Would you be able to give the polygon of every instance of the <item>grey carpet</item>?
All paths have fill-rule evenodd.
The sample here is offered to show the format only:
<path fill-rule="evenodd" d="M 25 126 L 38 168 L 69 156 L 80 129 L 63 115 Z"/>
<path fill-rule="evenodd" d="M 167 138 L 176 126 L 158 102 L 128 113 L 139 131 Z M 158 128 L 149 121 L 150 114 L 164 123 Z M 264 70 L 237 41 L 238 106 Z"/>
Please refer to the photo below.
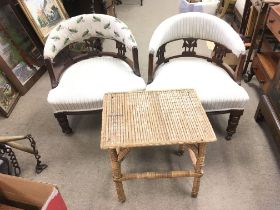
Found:
<path fill-rule="evenodd" d="M 258 85 L 255 79 L 248 84 L 242 84 L 250 95 L 250 99 L 233 140 L 228 142 L 224 138 L 228 115 L 213 116 L 210 118 L 219 141 L 208 145 L 205 166 L 198 198 L 191 198 L 192 178 L 181 178 L 173 179 L 128 181 L 123 184 L 128 201 L 122 204 L 117 201 L 115 189 L 112 181 L 110 164 L 107 152 L 100 150 L 99 143 L 100 139 L 101 119 L 100 113 L 84 116 L 74 116 L 70 118 L 70 123 L 75 133 L 71 136 L 63 135 L 46 100 L 50 85 L 48 75 L 44 74 L 41 78 L 26 95 L 22 97 L 9 118 L 0 118 L 0 135 L 21 135 L 30 133 L 35 137 L 43 161 L 50 166 L 38 176 L 34 171 L 35 162 L 32 156 L 21 152 L 16 152 L 22 171 L 22 176 L 27 178 L 57 184 L 69 210 L 116 209 L 182 209 L 217 210 L 242 209 L 246 210 L 279 209 L 280 204 L 279 193 L 280 195 L 279 153 L 267 127 L 264 122 L 260 125 L 255 122 L 253 118 L 257 106 L 259 95 Z M 140 0 L 125 0 L 122 5 L 117 6 L 118 17 L 128 24 L 133 32 L 138 43 L 141 70 L 143 77 L 147 79 L 147 56 L 149 40 L 154 29 L 164 19 L 178 12 L 178 1 L 158 0 L 144 1 L 144 6 L 140 7 Z M 123 169 L 130 172 L 140 170 L 150 170 L 156 168 L 160 170 L 181 169 L 191 167 L 190 161 L 187 156 L 181 157 L 174 155 L 175 147 L 134 149 L 123 163 Z"/>

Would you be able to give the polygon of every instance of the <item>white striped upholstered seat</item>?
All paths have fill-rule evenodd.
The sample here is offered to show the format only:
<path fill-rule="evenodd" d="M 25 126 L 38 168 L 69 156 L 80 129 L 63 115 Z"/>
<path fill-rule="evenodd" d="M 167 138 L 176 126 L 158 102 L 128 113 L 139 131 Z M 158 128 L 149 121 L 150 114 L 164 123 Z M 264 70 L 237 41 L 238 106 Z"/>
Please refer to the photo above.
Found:
<path fill-rule="evenodd" d="M 58 86 L 50 91 L 48 97 L 48 102 L 52 105 L 54 112 L 61 112 L 90 111 L 102 109 L 102 103 L 104 94 L 110 92 L 119 92 L 130 91 L 145 90 L 146 85 L 143 79 L 135 75 L 129 65 L 120 59 L 105 56 L 103 57 L 96 57 L 81 61 L 72 65 L 67 69 L 65 71 L 61 78 Z"/>
<path fill-rule="evenodd" d="M 205 60 L 205 59 L 189 57 L 190 58 L 180 58 L 171 60 L 167 63 L 160 65 L 155 73 L 153 82 L 147 86 L 146 90 L 180 89 L 189 88 L 195 89 L 201 101 L 204 108 L 207 112 L 216 111 L 227 111 L 233 109 L 244 109 L 246 103 L 249 99 L 247 92 L 232 79 L 225 71 L 225 70 L 218 66 Z"/>

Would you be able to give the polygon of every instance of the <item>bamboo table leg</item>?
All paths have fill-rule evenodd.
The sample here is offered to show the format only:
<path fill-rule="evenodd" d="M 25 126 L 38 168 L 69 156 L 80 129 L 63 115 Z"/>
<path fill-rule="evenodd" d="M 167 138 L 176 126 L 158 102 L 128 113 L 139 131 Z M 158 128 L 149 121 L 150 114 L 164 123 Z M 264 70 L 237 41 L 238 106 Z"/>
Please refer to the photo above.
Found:
<path fill-rule="evenodd" d="M 195 173 L 201 174 L 202 176 L 202 167 L 204 166 L 205 154 L 206 147 L 206 143 L 199 143 L 198 146 L 198 157 L 196 163 L 195 169 Z M 200 178 L 202 177 L 194 177 L 192 192 L 192 197 L 196 198 L 199 190 L 200 182 Z"/>
<path fill-rule="evenodd" d="M 118 197 L 118 199 L 120 202 L 124 202 L 126 200 L 125 193 L 124 193 L 122 181 L 118 180 L 122 177 L 121 170 L 121 163 L 122 162 L 118 161 L 118 157 L 116 149 L 110 149 L 109 152 L 111 161 L 112 171 L 113 178 L 115 185 Z"/>

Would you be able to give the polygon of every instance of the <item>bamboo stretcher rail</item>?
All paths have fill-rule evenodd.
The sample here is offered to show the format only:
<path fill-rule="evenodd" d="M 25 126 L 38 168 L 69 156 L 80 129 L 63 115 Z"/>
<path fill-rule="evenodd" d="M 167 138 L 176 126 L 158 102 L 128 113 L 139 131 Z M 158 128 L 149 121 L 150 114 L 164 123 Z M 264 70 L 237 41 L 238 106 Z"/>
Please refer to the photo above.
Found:
<path fill-rule="evenodd" d="M 123 174 L 121 178 L 117 178 L 113 180 L 116 181 L 124 181 L 134 179 L 154 179 L 165 178 L 169 178 L 188 177 L 201 177 L 202 175 L 203 174 L 192 172 L 194 171 L 170 171 L 166 172 L 151 172 L 135 173 L 131 173 Z"/>

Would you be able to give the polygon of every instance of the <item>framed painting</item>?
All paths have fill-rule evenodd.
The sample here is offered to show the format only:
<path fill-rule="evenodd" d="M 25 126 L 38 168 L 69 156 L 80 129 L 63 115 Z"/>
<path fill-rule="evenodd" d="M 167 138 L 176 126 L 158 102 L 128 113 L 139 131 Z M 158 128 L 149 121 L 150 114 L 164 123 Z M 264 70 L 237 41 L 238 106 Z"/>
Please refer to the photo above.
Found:
<path fill-rule="evenodd" d="M 19 98 L 19 94 L 8 80 L 2 72 L 0 68 L 0 113 L 1 113 L 6 117 L 8 117 L 13 109 Z"/>
<path fill-rule="evenodd" d="M 0 7 L 0 69 L 21 95 L 24 95 L 44 72 L 43 57 L 39 50 L 32 41 L 27 32 L 19 20 L 10 3 L 6 1 L 6 3 L 1 0 Z"/>
<path fill-rule="evenodd" d="M 17 0 L 20 5 L 27 18 L 30 22 L 41 41 L 44 43 L 50 31 L 58 24 L 63 20 L 67 19 L 68 15 L 60 0 Z"/>

